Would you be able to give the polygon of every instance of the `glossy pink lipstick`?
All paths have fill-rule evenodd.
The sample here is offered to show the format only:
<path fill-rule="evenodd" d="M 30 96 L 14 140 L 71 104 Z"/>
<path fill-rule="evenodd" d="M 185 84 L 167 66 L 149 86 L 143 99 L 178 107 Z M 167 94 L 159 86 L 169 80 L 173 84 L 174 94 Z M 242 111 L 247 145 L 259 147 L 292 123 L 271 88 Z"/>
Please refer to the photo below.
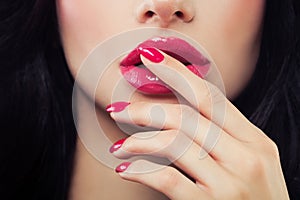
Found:
<path fill-rule="evenodd" d="M 139 49 L 142 48 L 153 47 L 159 49 L 169 55 L 176 59 L 182 63 L 193 73 L 201 78 L 205 77 L 209 70 L 210 66 L 210 61 L 205 57 L 195 48 L 187 42 L 181 39 L 173 37 L 166 38 L 162 37 L 157 37 L 146 41 L 142 43 L 135 49 L 131 52 L 122 60 L 120 64 L 120 68 L 121 72 L 124 77 L 132 86 L 136 88 L 140 91 L 147 94 L 167 94 L 172 92 L 170 88 L 165 84 L 154 74 L 145 67 L 142 62 L 140 58 L 140 54 Z"/>

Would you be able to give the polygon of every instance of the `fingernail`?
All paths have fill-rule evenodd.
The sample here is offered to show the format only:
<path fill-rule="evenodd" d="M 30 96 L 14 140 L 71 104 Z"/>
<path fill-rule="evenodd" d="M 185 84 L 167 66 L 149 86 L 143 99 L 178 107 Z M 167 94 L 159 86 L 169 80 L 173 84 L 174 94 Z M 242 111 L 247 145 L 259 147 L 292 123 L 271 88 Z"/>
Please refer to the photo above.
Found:
<path fill-rule="evenodd" d="M 124 139 L 122 139 L 116 142 L 110 147 L 109 152 L 112 153 L 116 151 L 122 146 L 126 139 L 125 137 Z"/>
<path fill-rule="evenodd" d="M 106 111 L 111 113 L 112 112 L 120 112 L 124 110 L 130 103 L 126 102 L 116 102 L 112 104 L 111 104 L 106 107 Z"/>
<path fill-rule="evenodd" d="M 115 171 L 118 173 L 121 173 L 127 170 L 127 169 L 131 163 L 129 162 L 125 162 L 116 167 Z"/>
<path fill-rule="evenodd" d="M 149 47 L 146 48 L 140 47 L 139 46 L 138 51 L 139 53 L 149 60 L 155 63 L 159 63 L 163 61 L 164 59 L 164 55 L 160 53 L 157 49 Z"/>

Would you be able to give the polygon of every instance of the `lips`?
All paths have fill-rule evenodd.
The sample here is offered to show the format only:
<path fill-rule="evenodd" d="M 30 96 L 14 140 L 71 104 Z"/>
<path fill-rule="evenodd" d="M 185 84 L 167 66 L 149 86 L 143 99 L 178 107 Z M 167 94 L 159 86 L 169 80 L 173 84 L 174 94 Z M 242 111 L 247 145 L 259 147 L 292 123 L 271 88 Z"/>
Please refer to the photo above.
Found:
<path fill-rule="evenodd" d="M 167 94 L 172 92 L 170 88 L 144 66 L 140 58 L 139 48 L 153 47 L 159 49 L 179 61 L 183 64 L 192 72 L 196 75 L 201 78 L 205 77 L 209 70 L 210 66 L 209 60 L 205 57 L 197 50 L 187 42 L 181 39 L 173 37 L 165 38 L 161 37 L 157 37 L 146 41 L 138 45 L 138 47 L 131 52 L 121 61 L 120 65 L 120 69 L 123 76 L 131 85 L 141 92 L 148 94 Z"/>

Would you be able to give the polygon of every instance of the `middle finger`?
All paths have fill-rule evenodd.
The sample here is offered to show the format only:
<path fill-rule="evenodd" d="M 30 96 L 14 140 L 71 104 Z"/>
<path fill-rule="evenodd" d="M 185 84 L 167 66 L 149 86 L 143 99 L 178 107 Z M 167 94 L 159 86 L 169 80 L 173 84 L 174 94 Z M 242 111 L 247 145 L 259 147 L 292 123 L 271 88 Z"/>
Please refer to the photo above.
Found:
<path fill-rule="evenodd" d="M 179 130 L 186 134 L 190 139 L 194 141 L 213 157 L 218 160 L 223 162 L 236 160 L 234 156 L 236 155 L 236 149 L 241 149 L 242 147 L 241 143 L 228 134 L 223 130 L 190 107 L 185 105 L 175 104 L 160 104 L 141 102 L 133 103 L 127 106 L 126 109 L 120 112 L 112 112 L 111 115 L 114 120 L 125 123 L 142 125 L 143 126 L 148 126 L 163 130 Z"/>

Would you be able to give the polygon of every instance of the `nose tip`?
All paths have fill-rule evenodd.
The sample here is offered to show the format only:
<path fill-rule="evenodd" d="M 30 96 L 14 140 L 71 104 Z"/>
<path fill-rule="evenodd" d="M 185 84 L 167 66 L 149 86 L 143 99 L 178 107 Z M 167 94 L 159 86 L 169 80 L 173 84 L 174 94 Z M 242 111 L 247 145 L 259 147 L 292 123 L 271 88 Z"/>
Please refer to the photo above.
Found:
<path fill-rule="evenodd" d="M 193 20 L 194 16 L 194 14 L 191 3 L 185 0 L 149 0 L 151 1 L 144 2 L 139 8 L 137 14 L 137 18 L 140 23 L 159 23 L 161 27 L 166 27 L 170 25 L 172 23 L 180 21 L 186 23 L 187 23 Z"/>

